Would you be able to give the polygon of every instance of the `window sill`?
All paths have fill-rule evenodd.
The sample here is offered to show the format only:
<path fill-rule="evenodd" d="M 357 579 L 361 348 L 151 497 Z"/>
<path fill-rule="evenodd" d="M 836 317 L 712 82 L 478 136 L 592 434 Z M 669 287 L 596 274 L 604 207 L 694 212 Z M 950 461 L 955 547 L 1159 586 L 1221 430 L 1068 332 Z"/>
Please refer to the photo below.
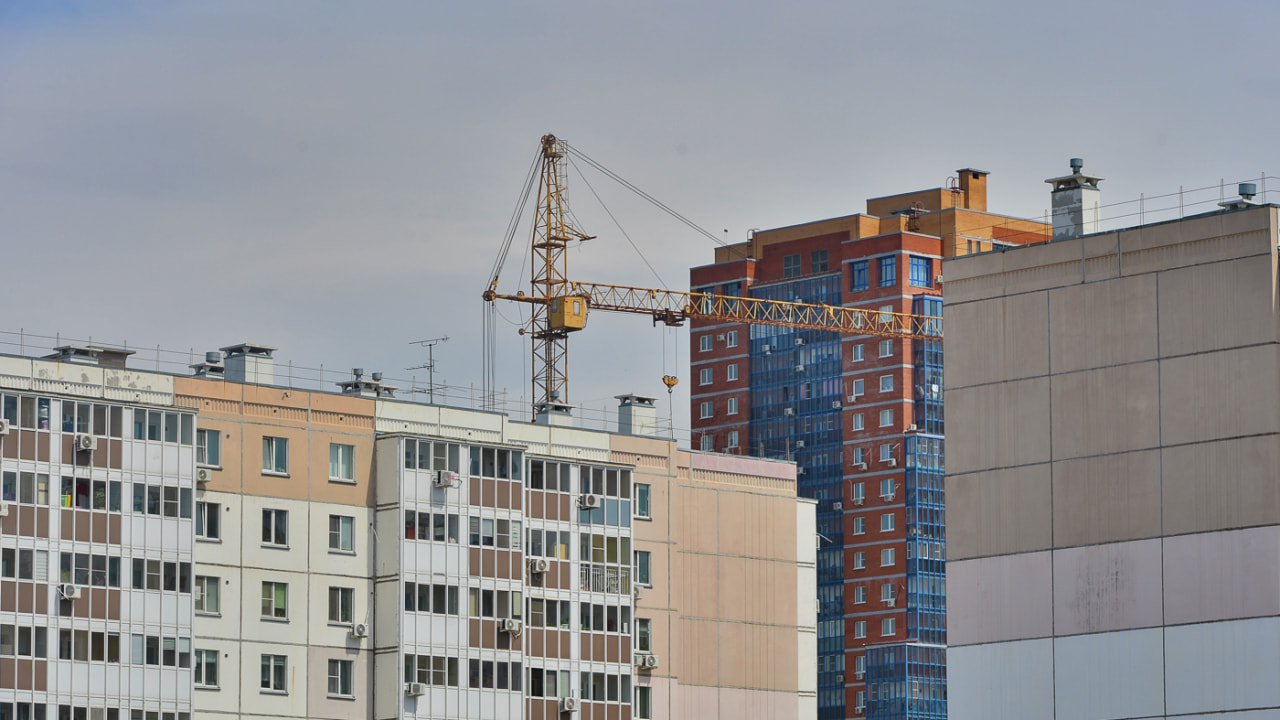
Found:
<path fill-rule="evenodd" d="M 341 484 L 356 485 L 358 480 L 353 479 L 330 477 L 329 480 L 330 483 Z M 339 696 L 329 696 L 329 697 L 353 699 L 355 697 Z"/>
<path fill-rule="evenodd" d="M 194 689 L 197 691 L 219 691 L 221 686 L 204 685 L 194 685 Z"/>
<path fill-rule="evenodd" d="M 194 615 L 198 617 L 215 618 L 222 618 L 220 611 L 213 612 L 205 611 L 194 611 Z"/>
<path fill-rule="evenodd" d="M 345 622 L 329 620 L 327 624 L 330 627 L 344 629 L 350 631 L 354 626 L 354 622 L 350 621 Z"/>
<path fill-rule="evenodd" d="M 353 550 L 347 550 L 335 548 L 329 548 L 328 554 L 333 555 L 348 556 L 353 557 L 357 556 L 357 552 Z"/>
<path fill-rule="evenodd" d="M 262 543 L 261 547 L 265 549 L 271 549 L 287 551 L 290 549 L 290 545 L 282 545 L 270 543 Z"/>
<path fill-rule="evenodd" d="M 262 475 L 265 476 L 287 478 L 291 475 L 287 472 L 279 472 L 267 470 L 262 470 Z"/>
<path fill-rule="evenodd" d="M 356 697 L 353 695 L 342 695 L 328 694 L 325 696 L 329 699 L 351 701 L 355 701 Z"/>
<path fill-rule="evenodd" d="M 223 470 L 223 466 L 221 464 L 217 464 L 197 463 L 196 466 L 198 468 L 214 470 L 220 471 Z"/>
<path fill-rule="evenodd" d="M 200 543 L 221 544 L 223 539 L 219 538 L 211 538 L 199 536 L 195 536 L 195 542 Z"/>
<path fill-rule="evenodd" d="M 260 689 L 260 694 L 266 695 L 285 696 L 289 695 L 288 691 L 284 690 Z"/>
<path fill-rule="evenodd" d="M 638 520 L 647 521 L 651 522 L 653 520 L 652 516 L 643 516 L 635 515 L 632 520 Z"/>
<path fill-rule="evenodd" d="M 261 616 L 260 620 L 264 622 L 269 622 L 274 623 L 285 624 L 289 623 L 289 617 L 282 618 L 266 616 Z"/>

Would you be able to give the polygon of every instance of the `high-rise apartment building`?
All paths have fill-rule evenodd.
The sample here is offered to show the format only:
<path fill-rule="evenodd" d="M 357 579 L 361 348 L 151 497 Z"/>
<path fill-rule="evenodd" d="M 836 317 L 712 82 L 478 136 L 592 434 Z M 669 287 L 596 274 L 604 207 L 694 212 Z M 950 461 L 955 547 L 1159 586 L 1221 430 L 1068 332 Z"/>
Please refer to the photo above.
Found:
<path fill-rule="evenodd" d="M 1210 717 L 1231 720 L 1280 716 L 1280 458 L 1280 341 L 1277 290 L 1278 208 L 1242 199 L 1202 215 L 1108 232 L 1090 232 L 1087 213 L 1063 213 L 1072 221 L 1049 244 L 947 261 L 948 408 L 966 422 L 952 425 L 947 482 L 950 705 L 952 719 Z"/>
<path fill-rule="evenodd" d="M 816 712 L 814 503 L 796 496 L 794 464 L 680 450 L 669 440 L 643 435 L 657 426 L 652 398 L 623 397 L 624 434 L 512 421 L 502 414 L 400 401 L 380 376 L 354 376 L 329 393 L 276 384 L 272 347 L 243 343 L 212 354 L 189 377 L 129 370 L 122 351 L 68 346 L 50 358 L 0 357 L 0 720 L 184 720 L 200 718 L 431 718 L 603 720 L 654 718 L 809 718 Z"/>
<path fill-rule="evenodd" d="M 800 495 L 818 501 L 818 624 L 819 718 L 946 718 L 945 661 L 946 628 L 942 342 L 934 340 L 874 337 L 767 326 L 694 321 L 691 345 L 693 444 L 704 451 L 793 460 L 798 466 Z M 714 263 L 691 270 L 691 287 L 699 292 L 872 309 L 942 318 L 942 258 L 1045 240 L 1051 235 L 1046 224 L 987 213 L 986 172 L 960 169 L 950 186 L 869 200 L 866 213 L 753 233 L 750 241 L 717 249 Z"/>

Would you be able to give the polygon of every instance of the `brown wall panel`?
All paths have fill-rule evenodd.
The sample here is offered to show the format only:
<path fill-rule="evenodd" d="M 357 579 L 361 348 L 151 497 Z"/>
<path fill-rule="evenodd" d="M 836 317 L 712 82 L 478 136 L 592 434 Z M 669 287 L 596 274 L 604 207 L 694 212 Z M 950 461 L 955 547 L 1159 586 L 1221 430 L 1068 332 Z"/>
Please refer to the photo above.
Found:
<path fill-rule="evenodd" d="M 529 492 L 529 507 L 526 515 L 531 518 L 544 518 L 544 510 L 545 494 L 541 491 L 533 490 Z"/>
<path fill-rule="evenodd" d="M 481 576 L 481 550 L 477 548 L 471 548 L 469 551 L 469 575 L 476 577 Z"/>
<path fill-rule="evenodd" d="M 7 612 L 17 612 L 17 581 L 5 581 L 0 581 L 0 611 Z"/>
<path fill-rule="evenodd" d="M 523 486 L 519 483 L 511 483 L 510 502 L 511 509 L 519 510 L 522 508 Z"/>
<path fill-rule="evenodd" d="M 480 620 L 475 618 L 469 620 L 469 628 L 468 635 L 470 642 L 470 647 L 476 648 L 480 647 Z"/>
<path fill-rule="evenodd" d="M 509 509 L 510 505 L 509 501 L 510 487 L 510 482 L 498 481 L 496 485 L 495 507 L 502 509 Z"/>
<path fill-rule="evenodd" d="M 91 512 L 73 512 L 74 524 L 74 537 L 77 542 L 91 542 Z"/>
<path fill-rule="evenodd" d="M 22 432 L 19 436 L 19 454 L 21 459 L 28 460 L 35 460 L 36 442 L 36 432 Z M 69 438 L 66 442 L 70 443 Z"/>
<path fill-rule="evenodd" d="M 112 620 L 120 620 L 120 610 L 122 594 L 120 590 L 112 589 L 107 589 L 107 619 Z"/>
<path fill-rule="evenodd" d="M 60 520 L 60 535 L 62 540 L 74 540 L 74 510 L 62 509 Z"/>
<path fill-rule="evenodd" d="M 469 491 L 469 499 L 471 505 L 481 505 L 481 495 L 480 482 L 477 478 L 473 478 L 468 481 Z"/>
<path fill-rule="evenodd" d="M 122 524 L 122 517 L 118 515 L 110 515 L 108 518 L 108 536 L 107 543 L 118 546 L 121 542 Z"/>
<path fill-rule="evenodd" d="M 23 690 L 32 690 L 34 683 L 34 669 L 32 660 L 19 658 L 17 661 L 17 688 Z"/>
<path fill-rule="evenodd" d="M 0 457 L 8 459 L 17 459 L 18 455 L 18 450 L 20 442 L 19 437 L 23 431 L 16 429 L 11 429 L 9 436 L 0 436 Z"/>
<path fill-rule="evenodd" d="M 21 506 L 17 508 L 16 517 L 12 515 L 13 519 L 0 520 L 0 531 L 4 534 L 17 535 L 15 534 L 35 535 L 35 520 L 36 508 L 32 507 L 23 507 Z"/>
<path fill-rule="evenodd" d="M 13 658 L 0 658 L 0 687 L 7 688 L 14 688 L 16 684 L 16 660 Z"/>
<path fill-rule="evenodd" d="M 41 462 L 48 462 L 50 457 L 50 436 L 46 433 L 37 433 L 37 460 Z"/>
<path fill-rule="evenodd" d="M 95 543 L 105 544 L 107 541 L 107 528 L 108 516 L 104 513 L 86 513 L 89 515 L 91 524 L 91 541 Z"/>
<path fill-rule="evenodd" d="M 34 691 L 41 692 L 47 691 L 47 661 L 43 660 L 36 660 L 34 663 Z"/>
<path fill-rule="evenodd" d="M 112 469 L 122 469 L 122 465 L 123 445 L 122 440 L 114 439 L 108 441 L 109 449 L 109 467 Z"/>
<path fill-rule="evenodd" d="M 49 510 L 45 508 L 38 508 L 36 515 L 36 535 L 39 537 L 49 537 Z"/>
<path fill-rule="evenodd" d="M 34 612 L 34 598 L 35 586 L 31 583 L 20 583 L 17 592 L 17 612 L 22 613 L 30 613 Z"/>
<path fill-rule="evenodd" d="M 607 637 L 606 644 L 606 654 L 607 662 L 615 663 L 620 662 L 619 658 L 620 650 L 620 641 L 619 636 L 614 635 Z"/>
<path fill-rule="evenodd" d="M 37 583 L 33 585 L 35 605 L 34 612 L 38 614 L 48 614 L 49 585 L 41 583 Z"/>

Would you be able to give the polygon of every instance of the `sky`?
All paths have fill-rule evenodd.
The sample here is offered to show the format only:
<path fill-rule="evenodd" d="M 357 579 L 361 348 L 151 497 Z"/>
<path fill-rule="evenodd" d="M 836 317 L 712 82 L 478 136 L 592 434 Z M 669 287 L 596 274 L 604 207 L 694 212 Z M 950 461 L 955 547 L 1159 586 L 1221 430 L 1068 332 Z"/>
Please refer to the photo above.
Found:
<path fill-rule="evenodd" d="M 1047 178 L 1068 173 L 1067 158 L 1083 156 L 1118 224 L 1128 225 L 1139 197 L 1167 196 L 1142 207 L 1169 207 L 1169 193 L 1280 173 L 1274 118 L 1280 115 L 1279 66 L 1272 51 L 1280 4 L 1261 2 L 726 2 L 236 2 L 0 2 L 0 353 L 54 343 L 47 335 L 142 348 L 132 364 L 171 371 L 184 371 L 190 355 L 245 341 L 275 346 L 281 368 L 294 364 L 299 386 L 334 383 L 355 367 L 381 372 L 406 387 L 425 388 L 427 351 L 411 342 L 448 336 L 434 348 L 435 381 L 451 386 L 452 403 L 469 404 L 482 385 L 482 294 L 542 134 L 556 135 L 707 230 L 734 243 L 750 231 L 861 212 L 866 198 L 941 186 L 960 167 L 988 170 L 991 211 L 1039 219 L 1048 205 Z M 578 162 L 570 168 L 568 199 L 580 229 L 599 237 L 570 251 L 569 275 L 583 281 L 688 289 L 688 268 L 713 261 L 714 244 Z M 581 407 L 584 425 L 602 422 L 624 392 L 659 396 L 680 434 L 688 425 L 688 329 L 655 328 L 645 317 L 598 314 L 570 342 L 570 402 Z M 514 404 L 530 393 L 528 347 L 516 333 L 522 308 L 505 305 L 496 332 L 497 384 Z M 528 220 L 501 275 L 500 290 L 527 289 Z M 660 378 L 667 373 L 683 380 L 669 399 Z"/>

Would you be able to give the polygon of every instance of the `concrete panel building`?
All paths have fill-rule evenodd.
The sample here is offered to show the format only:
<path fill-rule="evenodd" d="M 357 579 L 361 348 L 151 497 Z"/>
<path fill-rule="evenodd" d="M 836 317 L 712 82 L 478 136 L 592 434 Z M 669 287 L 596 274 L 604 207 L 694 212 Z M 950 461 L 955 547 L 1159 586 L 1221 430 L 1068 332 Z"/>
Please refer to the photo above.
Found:
<path fill-rule="evenodd" d="M 633 718 L 812 718 L 816 712 L 815 503 L 797 497 L 794 463 L 691 452 L 656 437 L 514 422 L 502 414 L 403 402 L 379 376 L 354 376 L 330 393 L 274 385 L 273 347 L 245 343 L 211 353 L 188 377 L 128 370 L 125 352 L 68 346 L 50 358 L 0 358 L 0 720 L 184 720 L 200 718 L 424 718 L 629 720 Z M 642 433 L 656 428 L 652 398 L 625 397 L 623 427 Z"/>
<path fill-rule="evenodd" d="M 1207 214 L 1111 232 L 1086 234 L 1088 214 L 1065 209 L 1062 216 L 1085 227 L 1055 228 L 1055 242 L 947 260 L 948 403 L 954 419 L 947 437 L 952 453 L 947 479 L 950 713 L 953 720 L 1020 718 L 1274 717 L 1280 715 L 1280 422 L 1277 272 L 1277 207 L 1252 205 L 1246 198 Z"/>

